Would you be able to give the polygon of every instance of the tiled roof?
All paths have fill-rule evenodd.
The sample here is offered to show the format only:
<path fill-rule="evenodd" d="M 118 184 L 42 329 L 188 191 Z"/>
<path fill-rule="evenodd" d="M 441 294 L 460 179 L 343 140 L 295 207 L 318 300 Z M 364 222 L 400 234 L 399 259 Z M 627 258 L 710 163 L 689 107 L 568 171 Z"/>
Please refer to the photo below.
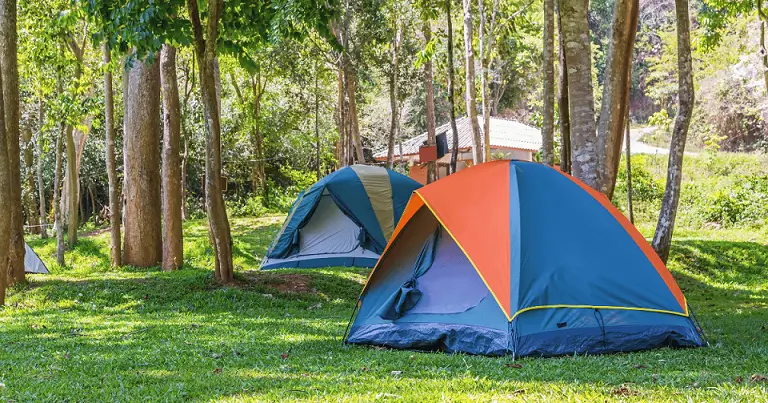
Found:
<path fill-rule="evenodd" d="M 516 121 L 491 117 L 490 126 L 491 147 L 511 148 L 532 151 L 537 151 L 541 148 L 542 142 L 540 130 Z M 472 130 L 469 118 L 463 117 L 456 120 L 457 128 L 459 135 L 459 149 L 471 148 L 472 142 Z M 402 145 L 404 155 L 413 155 L 419 153 L 419 147 L 426 144 L 427 132 L 404 141 Z M 436 134 L 447 133 L 447 138 L 449 149 L 453 147 L 453 137 L 450 122 L 436 128 Z M 386 150 L 374 154 L 374 158 L 386 158 Z M 483 129 L 483 117 L 478 117 L 481 134 Z M 399 156 L 399 144 L 395 148 L 395 157 Z"/>

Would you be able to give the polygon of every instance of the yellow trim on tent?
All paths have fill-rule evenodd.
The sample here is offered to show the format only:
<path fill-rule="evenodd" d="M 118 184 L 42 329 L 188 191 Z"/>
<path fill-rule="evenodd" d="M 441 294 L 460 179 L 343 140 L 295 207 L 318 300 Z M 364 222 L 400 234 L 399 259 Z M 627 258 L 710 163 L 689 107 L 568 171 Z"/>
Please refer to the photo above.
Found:
<path fill-rule="evenodd" d="M 472 259 L 457 239 L 452 233 L 449 228 L 445 225 L 437 214 L 432 208 L 426 200 L 420 195 L 418 191 L 413 192 L 418 195 L 440 224 L 448 233 L 467 258 L 488 289 L 491 294 L 494 298 L 502 311 L 510 322 L 513 318 L 509 314 L 504 308 L 499 299 L 481 273 Z"/>
<path fill-rule="evenodd" d="M 517 316 L 525 312 L 534 310 L 547 309 L 569 308 L 574 309 L 601 309 L 624 310 L 643 311 L 648 312 L 672 314 L 679 316 L 688 317 L 688 312 L 684 313 L 666 310 L 647 308 L 614 306 L 579 305 L 575 305 L 562 304 L 558 305 L 545 305 L 528 307 L 517 311 L 510 320 L 514 320 Z"/>

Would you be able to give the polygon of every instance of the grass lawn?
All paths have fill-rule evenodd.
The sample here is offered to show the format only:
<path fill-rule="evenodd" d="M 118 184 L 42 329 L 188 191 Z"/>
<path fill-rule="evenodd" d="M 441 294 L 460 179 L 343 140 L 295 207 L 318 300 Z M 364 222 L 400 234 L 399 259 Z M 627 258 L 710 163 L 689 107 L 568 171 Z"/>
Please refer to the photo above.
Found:
<path fill-rule="evenodd" d="M 342 346 L 341 339 L 353 306 L 369 270 L 356 269 L 261 272 L 254 271 L 283 217 L 233 220 L 238 287 L 221 288 L 212 281 L 212 265 L 205 222 L 188 222 L 185 227 L 186 266 L 180 271 L 167 274 L 156 269 L 108 268 L 108 232 L 81 239 L 75 250 L 67 256 L 67 268 L 53 265 L 54 241 L 29 241 L 53 271 L 51 275 L 31 275 L 27 286 L 11 290 L 7 307 L 0 311 L 0 400 L 15 401 L 414 401 L 768 401 L 768 363 L 768 234 L 765 230 L 680 231 L 669 265 L 703 324 L 712 347 L 686 350 L 664 349 L 640 353 L 519 360 Z"/>

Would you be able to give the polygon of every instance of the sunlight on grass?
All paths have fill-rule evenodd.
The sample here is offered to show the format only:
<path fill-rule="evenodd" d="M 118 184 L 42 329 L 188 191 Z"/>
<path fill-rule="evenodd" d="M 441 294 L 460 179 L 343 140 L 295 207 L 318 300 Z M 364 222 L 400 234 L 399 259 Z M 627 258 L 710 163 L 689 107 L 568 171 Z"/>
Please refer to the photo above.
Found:
<path fill-rule="evenodd" d="M 283 220 L 282 216 L 232 220 L 238 287 L 222 288 L 213 282 L 211 254 L 205 221 L 185 222 L 185 267 L 171 274 L 158 269 L 110 268 L 108 258 L 108 233 L 81 239 L 62 267 L 55 266 L 55 241 L 34 239 L 30 243 L 50 267 L 52 274 L 29 276 L 29 285 L 11 289 L 8 306 L 0 312 L 0 394 L 0 400 L 31 401 L 309 401 L 367 402 L 372 401 L 500 401 L 768 401 L 768 383 L 749 380 L 753 374 L 768 375 L 768 236 L 765 230 L 677 231 L 669 266 L 703 323 L 713 347 L 687 350 L 664 349 L 637 353 L 519 360 L 342 346 L 341 339 L 354 303 L 370 270 L 362 269 L 289 270 L 263 273 L 255 270 Z M 308 275 L 310 290 L 287 293 L 278 289 L 282 275 Z M 642 232 L 648 236 L 654 229 L 645 225 Z"/>

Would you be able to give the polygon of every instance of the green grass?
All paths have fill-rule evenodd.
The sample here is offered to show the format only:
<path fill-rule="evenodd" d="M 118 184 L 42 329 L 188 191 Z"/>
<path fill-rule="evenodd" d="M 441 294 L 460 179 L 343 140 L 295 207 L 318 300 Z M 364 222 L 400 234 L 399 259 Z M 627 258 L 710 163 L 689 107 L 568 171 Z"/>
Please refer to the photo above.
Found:
<path fill-rule="evenodd" d="M 259 273 L 255 270 L 282 217 L 233 220 L 238 287 L 221 288 L 213 282 L 205 223 L 197 221 L 185 224 L 186 267 L 180 271 L 167 274 L 156 269 L 108 268 L 108 233 L 83 238 L 68 257 L 66 268 L 53 265 L 53 241 L 30 241 L 52 270 L 52 275 L 29 275 L 29 285 L 11 290 L 8 305 L 0 314 L 0 400 L 17 401 L 420 401 L 768 401 L 768 384 L 749 380 L 753 374 L 768 375 L 768 235 L 764 230 L 678 231 L 670 266 L 703 323 L 713 347 L 684 350 L 662 349 L 640 353 L 517 360 L 518 369 L 510 359 L 341 346 L 341 339 L 351 310 L 368 270 L 340 269 Z"/>

